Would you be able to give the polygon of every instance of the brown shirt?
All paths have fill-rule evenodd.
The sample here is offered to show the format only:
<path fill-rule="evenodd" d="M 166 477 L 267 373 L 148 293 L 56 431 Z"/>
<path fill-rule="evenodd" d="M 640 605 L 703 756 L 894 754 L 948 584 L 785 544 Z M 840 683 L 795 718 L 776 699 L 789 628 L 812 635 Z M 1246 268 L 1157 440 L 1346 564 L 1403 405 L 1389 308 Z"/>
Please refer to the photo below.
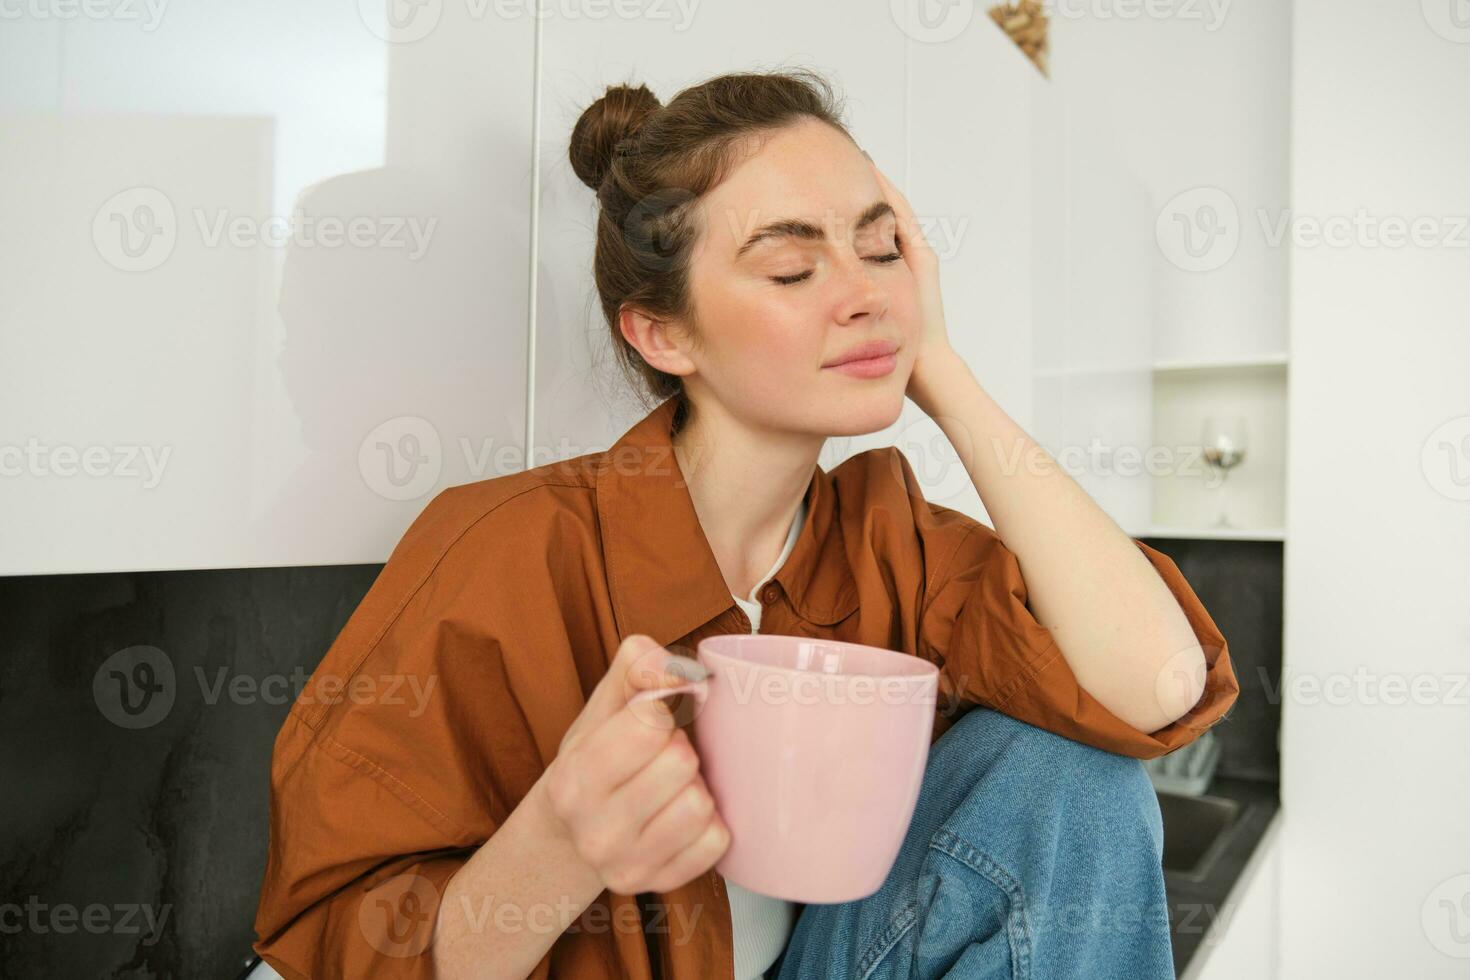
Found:
<path fill-rule="evenodd" d="M 734 601 L 702 531 L 669 438 L 673 399 L 653 410 L 607 451 L 444 490 L 416 518 L 296 701 L 275 742 L 271 776 L 269 857 L 256 919 L 257 951 L 285 978 L 432 977 L 427 937 L 445 881 L 493 834 L 542 773 L 624 638 L 638 632 L 687 654 L 706 635 L 750 632 L 750 621 Z M 1079 687 L 1048 630 L 1033 618 L 1017 560 L 991 528 L 962 513 L 926 501 L 904 456 L 892 447 L 861 452 L 827 473 L 816 466 L 807 493 L 808 518 L 788 559 L 761 592 L 762 632 L 856 641 L 924 657 L 942 668 L 934 738 L 971 705 L 985 705 L 1076 740 L 1129 756 L 1151 758 L 1191 741 L 1223 716 L 1238 692 L 1224 638 L 1171 559 L 1137 542 L 1185 610 L 1209 662 L 1205 694 L 1186 717 L 1149 735 L 1130 728 Z M 714 869 L 666 894 L 626 896 L 604 891 L 558 939 L 532 974 L 535 978 L 703 980 L 733 976 L 732 933 L 724 881 Z M 485 928 L 495 928 L 496 905 L 487 901 Z M 527 909 L 525 922 L 547 921 Z"/>

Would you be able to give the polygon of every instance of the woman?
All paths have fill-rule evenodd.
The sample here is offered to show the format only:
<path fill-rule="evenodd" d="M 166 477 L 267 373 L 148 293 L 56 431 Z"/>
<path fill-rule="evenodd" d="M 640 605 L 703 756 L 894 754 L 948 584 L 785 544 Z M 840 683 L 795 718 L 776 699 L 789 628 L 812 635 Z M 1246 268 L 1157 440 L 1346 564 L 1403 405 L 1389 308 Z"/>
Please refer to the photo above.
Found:
<path fill-rule="evenodd" d="M 1157 805 L 1138 761 L 1186 744 L 1223 715 L 1237 692 L 1223 638 L 1170 559 L 1125 535 L 987 396 L 947 341 L 936 266 L 907 202 L 849 137 L 822 79 L 798 71 L 715 77 L 661 106 L 646 88 L 613 87 L 581 116 L 572 135 L 571 164 L 601 201 L 594 275 L 615 345 L 660 404 L 607 451 L 441 492 L 413 524 L 298 700 L 276 741 L 272 778 L 271 841 L 255 946 L 285 977 L 714 977 L 1170 977 Z M 896 865 L 877 894 L 843 905 L 795 906 L 727 884 L 713 867 L 729 842 L 689 741 L 661 701 L 627 705 L 634 690 L 677 684 L 699 671 L 687 655 L 704 636 L 750 630 L 863 642 L 926 657 L 941 668 L 940 708 L 918 808 Z M 882 430 L 898 417 L 906 395 L 940 424 L 961 457 L 997 527 L 925 501 L 905 458 L 891 448 L 860 453 L 828 474 L 815 464 L 826 437 Z"/>

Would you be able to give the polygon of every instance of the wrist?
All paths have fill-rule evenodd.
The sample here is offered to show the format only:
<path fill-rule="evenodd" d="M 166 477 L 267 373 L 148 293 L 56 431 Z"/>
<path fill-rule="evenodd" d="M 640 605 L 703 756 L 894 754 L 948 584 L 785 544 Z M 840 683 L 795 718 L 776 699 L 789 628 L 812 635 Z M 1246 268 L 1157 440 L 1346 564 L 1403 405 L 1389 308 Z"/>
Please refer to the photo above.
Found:
<path fill-rule="evenodd" d="M 939 348 L 922 350 L 915 363 L 908 387 L 908 396 L 919 408 L 932 417 L 943 414 L 943 406 L 950 401 L 956 392 L 979 385 L 968 364 L 952 347 L 947 345 Z"/>
<path fill-rule="evenodd" d="M 597 870 L 582 858 L 576 847 L 571 829 L 558 813 L 551 800 L 548 785 L 552 768 L 549 766 L 532 786 L 522 804 L 529 804 L 530 816 L 545 838 L 550 841 L 558 857 L 558 863 L 577 880 L 572 890 L 590 902 L 605 888 Z"/>
<path fill-rule="evenodd" d="M 572 839 L 570 827 L 562 819 L 552 802 L 548 786 L 555 764 L 554 760 L 531 787 L 522 803 L 530 811 L 536 825 L 542 828 L 545 835 L 560 844 L 571 845 Z"/>

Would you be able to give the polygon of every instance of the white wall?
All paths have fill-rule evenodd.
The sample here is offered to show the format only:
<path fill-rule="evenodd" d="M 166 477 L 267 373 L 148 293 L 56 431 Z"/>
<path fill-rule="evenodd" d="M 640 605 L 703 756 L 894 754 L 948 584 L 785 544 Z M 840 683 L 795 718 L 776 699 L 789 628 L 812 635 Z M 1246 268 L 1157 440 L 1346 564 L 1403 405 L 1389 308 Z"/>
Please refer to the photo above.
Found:
<path fill-rule="evenodd" d="M 1299 221 L 1351 220 L 1361 208 L 1369 222 L 1424 217 L 1438 245 L 1389 247 L 1369 241 L 1293 249 L 1284 723 L 1283 977 L 1465 977 L 1470 967 L 1470 691 L 1458 686 L 1470 671 L 1470 246 L 1464 218 L 1470 211 L 1470 23 L 1454 27 L 1452 3 L 1384 3 L 1379 0 L 1297 0 L 1293 33 L 1292 203 Z M 1293 687 L 1293 677 L 1335 685 L 1327 695 Z M 1427 705 L 1390 685 L 1418 679 Z"/>

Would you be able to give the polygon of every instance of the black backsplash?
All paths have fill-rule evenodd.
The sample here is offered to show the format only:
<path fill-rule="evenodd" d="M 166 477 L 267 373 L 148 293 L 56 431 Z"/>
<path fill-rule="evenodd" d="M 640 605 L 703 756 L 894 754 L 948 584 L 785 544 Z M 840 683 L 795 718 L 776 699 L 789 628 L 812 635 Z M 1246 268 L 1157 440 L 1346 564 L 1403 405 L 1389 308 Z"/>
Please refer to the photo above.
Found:
<path fill-rule="evenodd" d="M 294 696 L 371 585 L 381 565 L 360 565 L 0 578 L 0 622 L 7 645 L 0 667 L 0 769 L 7 801 L 0 818 L 0 904 L 22 930 L 5 936 L 0 977 L 232 978 L 251 954 L 252 924 L 267 847 L 268 768 L 273 741 Z M 1222 742 L 1221 775 L 1276 779 L 1279 706 L 1267 694 L 1280 688 L 1282 545 L 1270 543 L 1146 539 L 1174 559 L 1225 635 L 1243 688 L 1238 704 L 1216 731 Z M 157 648 L 135 656 L 118 653 L 139 646 Z"/>
<path fill-rule="evenodd" d="M 6 647 L 0 666 L 0 770 L 7 800 L 0 821 L 0 905 L 18 906 L 22 929 L 1 938 L 0 975 L 7 978 L 234 978 L 251 954 L 252 924 L 266 856 L 269 762 L 273 741 L 295 694 L 363 597 L 382 566 L 361 565 L 0 578 L 0 620 Z M 108 658 L 140 644 L 158 649 L 143 656 L 151 675 Z M 18 913 L 5 910 L 8 928 Z M 154 690 L 147 698 L 135 680 Z"/>
<path fill-rule="evenodd" d="M 1147 544 L 1172 558 L 1224 635 L 1241 691 L 1227 718 L 1213 729 L 1222 746 L 1217 776 L 1276 781 L 1279 777 L 1279 743 L 1283 613 L 1283 544 L 1279 542 L 1141 538 Z"/>

